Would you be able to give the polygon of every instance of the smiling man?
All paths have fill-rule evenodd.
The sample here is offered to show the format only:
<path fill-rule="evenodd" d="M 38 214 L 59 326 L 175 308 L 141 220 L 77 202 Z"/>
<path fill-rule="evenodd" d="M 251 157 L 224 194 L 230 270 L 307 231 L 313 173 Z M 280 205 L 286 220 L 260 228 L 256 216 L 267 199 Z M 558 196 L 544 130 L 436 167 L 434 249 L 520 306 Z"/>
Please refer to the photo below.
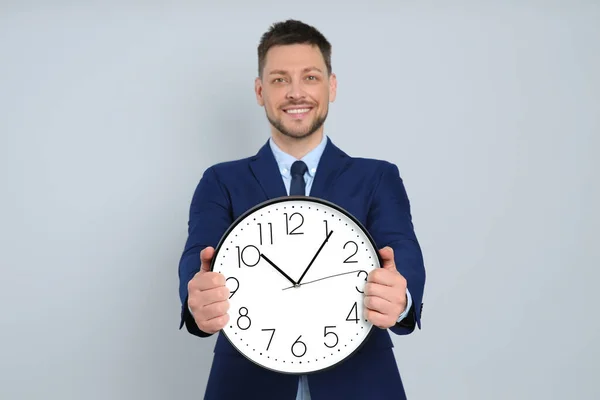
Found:
<path fill-rule="evenodd" d="M 267 118 L 271 125 L 272 139 L 283 151 L 299 159 L 316 147 L 322 139 L 324 124 L 328 114 L 329 104 L 335 100 L 337 84 L 336 76 L 331 71 L 329 46 L 323 43 L 321 47 L 305 43 L 294 43 L 294 38 L 287 39 L 283 36 L 265 35 L 263 43 L 259 48 L 259 75 L 254 82 L 258 103 L 264 107 Z M 293 42 L 288 44 L 288 40 Z"/>
<path fill-rule="evenodd" d="M 414 231 L 408 197 L 396 165 L 387 161 L 348 156 L 323 132 L 330 105 L 336 98 L 337 80 L 331 66 L 331 45 L 317 29 L 299 21 L 290 20 L 274 24 L 262 37 L 258 49 L 258 76 L 254 82 L 257 103 L 263 107 L 270 125 L 270 138 L 256 154 L 243 159 L 213 165 L 205 171 L 194 193 L 190 209 L 188 238 L 179 264 L 180 294 L 182 305 L 180 329 L 184 324 L 191 334 L 202 338 L 218 333 L 211 371 L 204 398 L 224 400 L 236 399 L 318 400 L 322 399 L 369 400 L 406 399 L 405 390 L 394 356 L 390 334 L 405 335 L 412 333 L 420 324 L 425 277 L 422 253 Z M 249 209 L 267 200 L 288 195 L 308 195 L 330 201 L 349 211 L 368 230 L 379 249 L 382 265 L 369 274 L 364 290 L 364 315 L 375 327 L 359 351 L 333 368 L 302 376 L 282 374 L 258 366 L 237 352 L 221 331 L 230 320 L 228 290 L 224 275 L 210 270 L 214 249 L 231 224 Z"/>

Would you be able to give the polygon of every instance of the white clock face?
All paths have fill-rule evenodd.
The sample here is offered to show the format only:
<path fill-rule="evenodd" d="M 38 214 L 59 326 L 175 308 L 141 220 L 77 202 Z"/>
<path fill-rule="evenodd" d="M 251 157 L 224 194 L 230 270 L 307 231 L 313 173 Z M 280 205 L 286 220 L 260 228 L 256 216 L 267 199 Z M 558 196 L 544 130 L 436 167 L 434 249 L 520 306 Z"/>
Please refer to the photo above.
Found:
<path fill-rule="evenodd" d="M 224 235 L 213 260 L 213 270 L 224 274 L 230 293 L 229 324 L 222 330 L 232 344 L 246 357 L 265 368 L 285 373 L 308 373 L 328 368 L 342 361 L 360 347 L 373 326 L 364 317 L 364 287 L 369 272 L 381 266 L 377 251 L 371 239 L 355 221 L 332 204 L 313 198 L 288 197 L 269 201 L 249 211 Z"/>

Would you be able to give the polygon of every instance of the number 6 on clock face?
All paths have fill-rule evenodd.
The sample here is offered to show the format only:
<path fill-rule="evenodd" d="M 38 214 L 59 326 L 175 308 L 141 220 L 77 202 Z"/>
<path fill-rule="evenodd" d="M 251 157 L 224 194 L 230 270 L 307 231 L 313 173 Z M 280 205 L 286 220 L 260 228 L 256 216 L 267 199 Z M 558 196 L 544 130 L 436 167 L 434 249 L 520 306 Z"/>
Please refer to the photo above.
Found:
<path fill-rule="evenodd" d="M 222 332 L 235 348 L 248 359 L 264 368 L 283 373 L 305 374 L 330 368 L 343 361 L 359 349 L 371 332 L 372 326 L 364 316 L 364 288 L 369 272 L 382 265 L 374 241 L 357 219 L 336 204 L 308 196 L 289 196 L 266 201 L 249 210 L 235 221 L 223 236 L 218 246 L 211 266 L 212 270 L 224 274 L 230 293 L 230 321 Z"/>

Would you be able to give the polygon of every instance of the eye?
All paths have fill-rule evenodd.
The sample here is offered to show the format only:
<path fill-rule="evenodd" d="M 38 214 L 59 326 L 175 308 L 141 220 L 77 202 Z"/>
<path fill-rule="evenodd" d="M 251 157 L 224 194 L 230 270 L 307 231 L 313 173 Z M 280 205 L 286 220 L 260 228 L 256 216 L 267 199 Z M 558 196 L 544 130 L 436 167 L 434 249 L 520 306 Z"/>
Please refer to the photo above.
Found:
<path fill-rule="evenodd" d="M 273 81 L 273 83 L 281 83 L 285 81 L 285 79 L 283 78 L 275 78 Z"/>
<path fill-rule="evenodd" d="M 308 75 L 307 79 L 312 80 L 317 80 L 317 77 L 313 75 L 309 76 Z"/>

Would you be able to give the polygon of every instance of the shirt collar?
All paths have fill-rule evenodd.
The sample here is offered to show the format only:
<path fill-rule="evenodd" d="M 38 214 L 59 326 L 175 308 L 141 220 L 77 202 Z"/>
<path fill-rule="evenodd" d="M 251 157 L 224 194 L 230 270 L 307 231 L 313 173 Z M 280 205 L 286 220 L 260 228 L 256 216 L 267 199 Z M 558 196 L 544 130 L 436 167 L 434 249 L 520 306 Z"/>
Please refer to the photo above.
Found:
<path fill-rule="evenodd" d="M 281 174 L 286 177 L 290 177 L 290 170 L 291 166 L 297 159 L 281 150 L 275 143 L 271 137 L 269 140 L 269 144 L 279 168 Z M 300 159 L 305 162 L 308 168 L 307 172 L 312 178 L 316 173 L 318 165 L 327 143 L 327 137 L 324 133 L 320 144 Z"/>

